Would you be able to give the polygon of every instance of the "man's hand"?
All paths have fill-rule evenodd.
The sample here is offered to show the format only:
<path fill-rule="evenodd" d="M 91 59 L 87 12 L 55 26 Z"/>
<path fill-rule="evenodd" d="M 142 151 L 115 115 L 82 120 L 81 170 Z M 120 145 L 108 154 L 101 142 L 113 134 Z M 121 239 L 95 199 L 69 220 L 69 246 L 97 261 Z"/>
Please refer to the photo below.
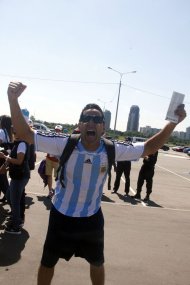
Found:
<path fill-rule="evenodd" d="M 186 116 L 186 112 L 184 108 L 184 104 L 180 104 L 175 111 L 175 113 L 179 118 L 178 123 L 179 123 L 184 120 Z"/>
<path fill-rule="evenodd" d="M 26 88 L 26 87 L 28 87 L 20 82 L 10 82 L 10 85 L 9 83 L 7 94 L 8 92 L 8 97 L 11 98 L 11 97 L 18 98 Z"/>

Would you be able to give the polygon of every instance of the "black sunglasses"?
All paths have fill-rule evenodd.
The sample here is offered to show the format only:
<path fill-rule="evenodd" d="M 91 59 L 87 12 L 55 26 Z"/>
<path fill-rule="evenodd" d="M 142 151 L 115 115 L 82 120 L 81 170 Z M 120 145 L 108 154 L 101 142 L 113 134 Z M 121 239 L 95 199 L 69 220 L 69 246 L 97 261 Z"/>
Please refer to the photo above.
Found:
<path fill-rule="evenodd" d="M 81 115 L 80 121 L 84 123 L 90 122 L 91 120 L 96 124 L 100 124 L 104 122 L 104 117 L 100 116 L 86 115 Z"/>

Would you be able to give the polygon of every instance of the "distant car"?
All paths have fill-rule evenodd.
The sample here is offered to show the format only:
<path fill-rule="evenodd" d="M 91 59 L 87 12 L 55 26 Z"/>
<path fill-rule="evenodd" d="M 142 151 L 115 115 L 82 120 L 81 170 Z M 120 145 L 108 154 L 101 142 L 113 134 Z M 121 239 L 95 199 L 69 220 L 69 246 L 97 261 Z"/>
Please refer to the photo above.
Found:
<path fill-rule="evenodd" d="M 50 132 L 50 130 L 45 124 L 39 123 L 34 122 L 33 124 L 33 128 L 42 132 Z"/>
<path fill-rule="evenodd" d="M 164 145 L 159 149 L 165 150 L 163 151 L 167 151 L 171 148 L 168 147 L 170 146 Z"/>
<path fill-rule="evenodd" d="M 175 146 L 177 147 L 172 147 L 172 150 L 178 152 L 183 152 L 184 146 Z"/>
<path fill-rule="evenodd" d="M 190 152 L 190 147 L 184 147 L 183 151 L 184 153 L 188 153 L 189 150 Z"/>
<path fill-rule="evenodd" d="M 190 149 L 187 153 L 188 156 L 190 156 Z"/>

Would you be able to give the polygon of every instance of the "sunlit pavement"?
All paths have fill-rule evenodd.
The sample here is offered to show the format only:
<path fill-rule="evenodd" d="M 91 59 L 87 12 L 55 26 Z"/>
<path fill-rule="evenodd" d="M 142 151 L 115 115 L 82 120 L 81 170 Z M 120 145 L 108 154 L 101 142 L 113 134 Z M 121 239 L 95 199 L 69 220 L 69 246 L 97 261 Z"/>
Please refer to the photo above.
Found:
<path fill-rule="evenodd" d="M 179 159 L 161 153 L 156 167 L 153 190 L 150 203 L 146 204 L 140 200 L 134 200 L 129 197 L 124 197 L 124 184 L 122 180 L 118 194 L 113 194 L 104 187 L 102 207 L 105 218 L 105 252 L 106 284 L 131 285 L 189 285 L 190 275 L 190 249 L 189 245 L 190 237 L 190 190 L 189 159 L 185 156 Z M 2 215 L 2 205 L 0 205 L 1 218 L 0 239 L 0 284 L 20 284 L 36 284 L 37 272 L 41 257 L 42 249 L 46 233 L 48 221 L 50 202 L 46 197 L 48 191 L 43 189 L 42 182 L 38 176 L 36 167 L 27 189 L 26 206 L 26 220 L 21 236 L 15 236 L 8 234 L 4 234 L 3 227 L 6 218 Z M 90 284 L 89 269 L 88 263 L 79 258 L 73 258 L 68 263 L 62 260 L 58 262 L 52 284 L 59 285 L 63 284 L 84 285 Z M 142 161 L 132 163 L 131 180 L 131 194 L 134 194 L 138 172 Z M 145 196 L 145 186 L 141 195 Z M 111 182 L 113 188 L 114 174 Z M 9 206 L 4 206 L 5 211 Z"/>

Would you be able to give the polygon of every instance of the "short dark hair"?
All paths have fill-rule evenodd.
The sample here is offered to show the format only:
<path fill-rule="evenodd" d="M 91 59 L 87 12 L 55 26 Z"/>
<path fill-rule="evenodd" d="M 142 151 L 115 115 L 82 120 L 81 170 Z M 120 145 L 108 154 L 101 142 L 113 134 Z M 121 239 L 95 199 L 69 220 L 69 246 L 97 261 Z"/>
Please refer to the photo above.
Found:
<path fill-rule="evenodd" d="M 0 118 L 0 122 L 1 128 L 6 130 L 9 136 L 10 140 L 12 140 L 12 121 L 10 116 L 6 115 L 2 115 Z"/>
<path fill-rule="evenodd" d="M 81 114 L 80 115 L 79 121 L 80 123 L 83 114 L 85 110 L 91 109 L 95 109 L 99 111 L 100 111 L 101 114 L 104 120 L 103 119 L 103 123 L 105 121 L 104 114 L 100 106 L 94 103 L 90 103 L 86 105 L 82 110 Z"/>

